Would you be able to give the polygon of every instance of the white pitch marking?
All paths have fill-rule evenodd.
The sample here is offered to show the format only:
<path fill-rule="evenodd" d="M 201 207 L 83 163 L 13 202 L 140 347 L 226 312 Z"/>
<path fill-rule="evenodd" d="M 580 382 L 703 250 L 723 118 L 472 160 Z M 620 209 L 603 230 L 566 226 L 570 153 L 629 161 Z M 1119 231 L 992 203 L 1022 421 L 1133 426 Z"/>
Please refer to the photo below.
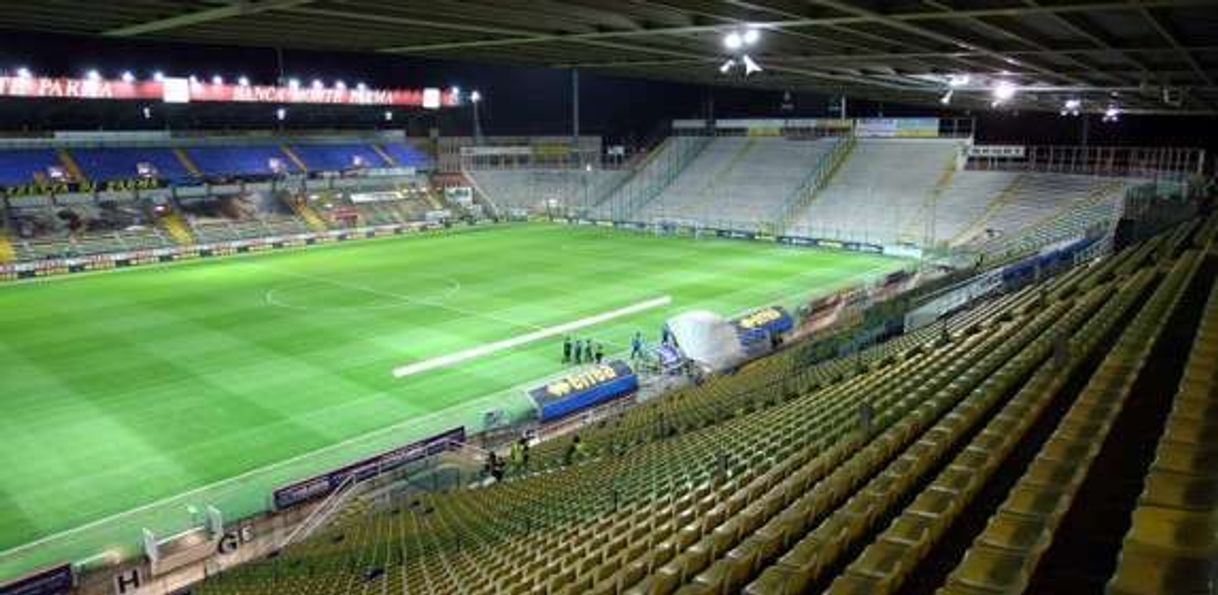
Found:
<path fill-rule="evenodd" d="M 395 378 L 400 378 L 447 366 L 558 335 L 573 331 L 624 316 L 654 308 L 669 305 L 672 301 L 671 296 L 663 296 L 592 316 L 545 328 L 492 343 L 485 344 L 465 350 L 395 368 L 392 372 Z"/>

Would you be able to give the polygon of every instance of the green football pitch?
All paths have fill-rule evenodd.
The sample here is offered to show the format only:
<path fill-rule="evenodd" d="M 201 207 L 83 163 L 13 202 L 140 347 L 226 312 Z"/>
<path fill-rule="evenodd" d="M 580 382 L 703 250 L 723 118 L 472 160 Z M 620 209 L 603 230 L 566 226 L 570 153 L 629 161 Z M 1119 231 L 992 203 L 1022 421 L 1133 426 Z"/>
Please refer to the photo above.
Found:
<path fill-rule="evenodd" d="M 463 423 L 475 431 L 487 411 L 499 409 L 518 419 L 532 410 L 523 388 L 563 371 L 556 326 L 588 324 L 572 334 L 604 343 L 609 353 L 625 351 L 636 330 L 653 340 L 663 319 L 697 307 L 729 316 L 755 306 L 798 304 L 802 299 L 895 270 L 907 263 L 880 256 L 779 246 L 771 243 L 665 237 L 587 227 L 524 224 L 437 235 L 399 237 L 0 286 L 0 582 L 33 566 L 91 555 L 108 548 L 131 549 L 144 526 L 163 534 L 181 529 L 210 504 L 230 518 L 259 511 L 272 487 Z M 414 373 L 396 378 L 393 369 L 423 362 Z"/>

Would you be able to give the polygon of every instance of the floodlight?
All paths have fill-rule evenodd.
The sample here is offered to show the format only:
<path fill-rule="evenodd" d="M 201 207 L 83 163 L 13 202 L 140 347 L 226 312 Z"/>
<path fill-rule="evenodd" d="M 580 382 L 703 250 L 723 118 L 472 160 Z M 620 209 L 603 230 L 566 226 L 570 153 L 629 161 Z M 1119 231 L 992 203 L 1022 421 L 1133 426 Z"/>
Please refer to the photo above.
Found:
<path fill-rule="evenodd" d="M 992 92 L 995 103 L 1001 103 L 1009 100 L 1014 97 L 1016 90 L 1016 86 L 1009 81 L 1004 80 L 996 83 Z"/>
<path fill-rule="evenodd" d="M 243 75 L 238 77 L 237 81 L 239 86 L 246 87 L 250 85 L 250 80 L 245 76 Z"/>
<path fill-rule="evenodd" d="M 300 81 L 295 78 L 290 78 L 288 81 L 289 88 L 294 89 L 298 89 L 300 85 Z"/>
<path fill-rule="evenodd" d="M 969 74 L 958 74 L 948 76 L 948 85 L 953 88 L 965 86 L 970 83 L 971 77 Z"/>
<path fill-rule="evenodd" d="M 340 90 L 344 90 L 347 88 L 345 82 L 341 80 L 337 80 L 334 85 L 336 89 Z"/>
<path fill-rule="evenodd" d="M 743 34 L 742 39 L 745 45 L 752 45 L 758 42 L 760 38 L 760 31 L 755 28 L 748 28 Z"/>
<path fill-rule="evenodd" d="M 217 74 L 212 76 L 211 81 L 213 85 L 224 85 L 224 80 L 222 76 Z"/>
<path fill-rule="evenodd" d="M 954 93 L 954 89 L 949 89 L 939 100 L 941 104 L 946 105 L 950 104 L 952 98 Z"/>
<path fill-rule="evenodd" d="M 1102 119 L 1103 122 L 1118 122 L 1121 111 L 1119 107 L 1114 104 L 1108 106 L 1105 110 Z"/>
<path fill-rule="evenodd" d="M 101 76 L 98 70 L 94 69 L 87 70 L 86 77 L 87 79 L 93 81 L 97 81 L 101 79 Z"/>
<path fill-rule="evenodd" d="M 384 120 L 388 122 L 393 120 L 393 112 L 388 110 L 383 113 Z"/>
<path fill-rule="evenodd" d="M 750 56 L 745 55 L 741 58 L 745 68 L 745 75 L 747 76 L 763 70 Z"/>
<path fill-rule="evenodd" d="M 724 46 L 729 50 L 737 50 L 745 43 L 739 32 L 732 31 L 725 36 L 723 40 Z"/>
<path fill-rule="evenodd" d="M 25 67 L 19 67 L 16 71 L 17 77 L 25 79 L 31 78 L 32 75 L 30 70 Z"/>
<path fill-rule="evenodd" d="M 719 67 L 719 71 L 723 74 L 728 74 L 735 65 L 735 61 L 733 59 L 729 59 Z"/>
<path fill-rule="evenodd" d="M 165 77 L 164 73 L 161 71 L 155 71 L 153 75 L 153 79 L 157 82 L 163 82 Z"/>
<path fill-rule="evenodd" d="M 314 79 L 311 84 L 312 88 L 319 90 L 324 88 L 324 82 L 320 79 Z"/>
<path fill-rule="evenodd" d="M 283 107 L 278 107 L 275 113 L 277 121 L 282 121 L 286 119 L 287 110 Z"/>
<path fill-rule="evenodd" d="M 121 80 L 126 83 L 130 83 L 134 82 L 135 78 L 131 71 L 124 71 L 121 75 Z"/>
<path fill-rule="evenodd" d="M 477 90 L 473 90 L 470 95 L 470 101 L 474 103 L 479 103 L 482 99 L 482 94 Z"/>

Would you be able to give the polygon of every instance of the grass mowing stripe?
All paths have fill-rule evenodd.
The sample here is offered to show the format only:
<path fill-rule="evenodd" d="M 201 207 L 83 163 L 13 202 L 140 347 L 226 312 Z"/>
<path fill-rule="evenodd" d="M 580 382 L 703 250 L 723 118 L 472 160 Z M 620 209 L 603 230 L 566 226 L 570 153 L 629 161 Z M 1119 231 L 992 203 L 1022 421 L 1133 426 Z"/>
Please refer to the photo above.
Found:
<path fill-rule="evenodd" d="M 39 564 L 91 554 L 110 546 L 137 547 L 140 525 L 164 534 L 184 527 L 186 506 L 217 505 L 229 519 L 258 510 L 273 485 L 460 424 L 477 427 L 486 408 L 522 415 L 532 407 L 519 387 L 568 370 L 559 360 L 559 341 L 543 339 L 419 375 L 397 379 L 385 372 L 410 361 L 422 361 L 511 338 L 524 329 L 547 328 L 664 294 L 675 302 L 580 330 L 582 336 L 610 346 L 628 344 L 635 331 L 655 332 L 661 322 L 685 309 L 705 308 L 727 315 L 782 300 L 794 305 L 800 298 L 902 267 L 905 262 L 873 255 L 780 247 L 758 242 L 677 238 L 548 225 L 521 225 L 446 236 L 403 237 L 127 271 L 0 287 L 0 469 L 0 551 L 159 501 L 170 503 L 105 523 L 0 559 L 0 580 Z M 410 297 L 416 302 L 306 279 L 301 274 Z M 277 288 L 274 298 L 303 308 L 268 305 L 265 292 Z M 243 475 L 287 461 L 267 474 Z"/>
<path fill-rule="evenodd" d="M 462 351 L 394 368 L 392 372 L 395 378 L 401 378 L 485 356 L 504 350 L 523 345 L 547 338 L 575 331 L 646 310 L 671 304 L 671 296 L 663 296 L 607 312 L 550 327 L 542 328 L 530 333 L 475 347 Z"/>

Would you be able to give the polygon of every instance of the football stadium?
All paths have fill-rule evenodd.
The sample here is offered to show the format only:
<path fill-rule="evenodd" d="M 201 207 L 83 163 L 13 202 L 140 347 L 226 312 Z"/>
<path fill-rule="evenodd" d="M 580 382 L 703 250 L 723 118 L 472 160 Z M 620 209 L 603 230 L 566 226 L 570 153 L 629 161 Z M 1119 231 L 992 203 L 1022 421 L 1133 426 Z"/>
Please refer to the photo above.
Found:
<path fill-rule="evenodd" d="M 1218 594 L 1218 219 L 1213 153 L 1218 142 L 1218 18 L 1209 0 L 876 2 L 860 0 L 414 1 L 329 0 L 67 1 L 8 5 L 0 22 L 0 386 L 0 595 L 665 594 Z"/>

